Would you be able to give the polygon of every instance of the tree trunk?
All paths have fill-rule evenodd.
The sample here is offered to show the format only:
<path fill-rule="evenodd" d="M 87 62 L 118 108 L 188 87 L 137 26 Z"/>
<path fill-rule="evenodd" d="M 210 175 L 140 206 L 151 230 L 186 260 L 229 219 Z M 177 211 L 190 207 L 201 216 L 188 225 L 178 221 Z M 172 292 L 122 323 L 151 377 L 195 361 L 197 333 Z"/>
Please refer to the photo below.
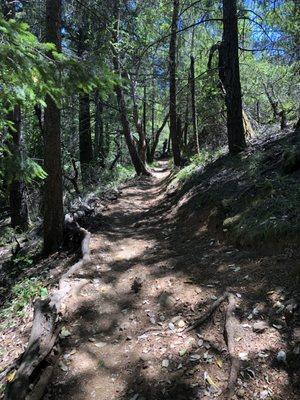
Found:
<path fill-rule="evenodd" d="M 224 66 L 223 75 L 224 73 L 225 100 L 227 111 L 227 129 L 229 150 L 233 155 L 243 150 L 246 146 L 242 112 L 242 103 L 239 65 L 238 44 L 238 24 L 236 4 L 236 0 L 223 0 L 223 40 L 221 46 L 224 53 Z"/>
<path fill-rule="evenodd" d="M 143 109 L 143 140 L 144 141 L 140 142 L 140 157 L 144 164 L 146 164 L 146 159 L 147 141 L 147 126 L 146 128 L 147 122 L 147 109 L 146 105 L 147 95 L 146 86 L 144 86 L 144 90 Z"/>
<path fill-rule="evenodd" d="M 169 49 L 169 88 L 170 110 L 170 135 L 172 143 L 173 158 L 175 166 L 181 166 L 181 155 L 179 139 L 177 129 L 177 115 L 176 80 L 176 55 L 177 29 L 179 10 L 179 0 L 173 0 L 173 12 L 171 30 L 170 44 Z"/>
<path fill-rule="evenodd" d="M 195 60 L 193 55 L 191 55 L 190 58 L 190 79 L 191 97 L 192 117 L 193 134 L 195 142 L 197 154 L 199 154 L 200 150 L 199 143 L 198 131 L 197 124 L 196 103 L 195 92 Z"/>
<path fill-rule="evenodd" d="M 155 153 L 159 140 L 161 132 L 162 132 L 169 118 L 169 114 L 166 114 L 166 115 L 162 123 L 162 124 L 154 136 L 154 138 L 149 154 L 149 163 L 153 162 L 154 161 Z"/>
<path fill-rule="evenodd" d="M 101 164 L 104 168 L 105 164 L 105 160 L 106 156 L 105 151 L 104 134 L 103 113 L 103 103 L 98 91 L 97 91 L 95 95 L 95 140 L 94 145 L 95 153 L 95 157 L 100 159 Z"/>
<path fill-rule="evenodd" d="M 139 117 L 138 107 L 136 102 L 136 98 L 135 87 L 136 83 L 132 81 L 129 76 L 129 78 L 131 87 L 131 95 L 133 106 L 133 118 L 135 125 L 139 138 L 138 148 L 139 152 L 139 156 L 143 164 L 145 165 L 146 161 L 146 147 L 147 147 L 144 127 Z"/>
<path fill-rule="evenodd" d="M 28 227 L 28 208 L 26 200 L 26 188 L 24 182 L 18 177 L 18 173 L 23 156 L 22 151 L 22 136 L 21 113 L 21 109 L 19 105 L 16 105 L 11 112 L 8 113 L 7 120 L 11 122 L 13 126 L 8 129 L 11 137 L 9 141 L 9 148 L 13 162 L 12 178 L 9 184 L 9 201 L 11 222 L 11 226 L 20 230 L 26 230 Z M 3 2 L 2 3 L 2 9 L 4 18 L 8 20 L 15 17 L 15 6 L 13 0 L 8 0 Z"/>
<path fill-rule="evenodd" d="M 280 124 L 281 130 L 285 130 L 283 129 L 287 128 L 287 120 L 286 111 L 282 106 L 280 111 L 279 109 L 279 103 L 278 101 L 273 99 L 272 96 L 268 90 L 267 86 L 264 83 L 264 87 L 266 95 L 269 101 L 272 108 L 273 113 L 275 121 L 276 120 L 278 116 L 280 119 Z M 274 97 L 274 92 L 272 87 L 272 92 Z"/>
<path fill-rule="evenodd" d="M 117 99 L 119 109 L 121 126 L 122 126 L 123 132 L 130 156 L 137 175 L 148 175 L 150 174 L 145 165 L 142 161 L 139 156 L 131 133 L 127 110 L 123 89 L 120 84 L 116 83 L 114 87 Z M 120 10 L 119 0 L 114 0 L 114 12 L 115 22 L 113 38 L 114 44 L 117 44 L 119 40 L 119 33 Z M 121 77 L 121 70 L 120 66 L 118 50 L 116 50 L 114 46 L 112 46 L 113 58 L 113 63 L 114 69 L 116 74 Z"/>
<path fill-rule="evenodd" d="M 88 93 L 80 92 L 79 95 L 79 141 L 80 159 L 81 171 L 83 178 L 85 178 L 89 165 L 93 159 L 93 150 L 91 132 L 90 100 L 90 97 Z M 84 15 L 81 23 L 83 25 L 79 27 L 78 31 L 77 54 L 79 59 L 83 59 L 87 48 L 87 38 L 88 26 L 86 18 L 85 19 Z"/>
<path fill-rule="evenodd" d="M 11 139 L 9 146 L 10 151 L 13 158 L 13 165 L 12 178 L 9 187 L 9 200 L 10 208 L 11 226 L 20 230 L 26 230 L 28 227 L 28 209 L 26 199 L 26 188 L 24 183 L 21 178 L 18 178 L 18 173 L 23 156 L 22 153 L 22 138 L 21 115 L 21 111 L 20 106 L 15 106 L 13 111 L 9 113 L 8 120 L 12 122 L 13 126 L 10 130 Z"/>
<path fill-rule="evenodd" d="M 47 174 L 44 190 L 44 252 L 50 253 L 58 250 L 62 243 L 63 239 L 63 202 L 62 179 L 61 151 L 60 134 L 60 111 L 51 96 L 46 95 L 46 106 L 44 118 L 44 168 Z M 46 41 L 55 44 L 58 51 L 61 51 L 61 0 L 47 0 L 46 5 Z M 53 56 L 49 53 L 49 57 Z"/>
<path fill-rule="evenodd" d="M 80 158 L 80 162 L 82 175 L 86 174 L 89 165 L 93 159 L 93 153 L 91 133 L 91 127 L 90 104 L 90 99 L 89 94 L 85 93 L 80 93 L 79 96 L 79 138 Z"/>

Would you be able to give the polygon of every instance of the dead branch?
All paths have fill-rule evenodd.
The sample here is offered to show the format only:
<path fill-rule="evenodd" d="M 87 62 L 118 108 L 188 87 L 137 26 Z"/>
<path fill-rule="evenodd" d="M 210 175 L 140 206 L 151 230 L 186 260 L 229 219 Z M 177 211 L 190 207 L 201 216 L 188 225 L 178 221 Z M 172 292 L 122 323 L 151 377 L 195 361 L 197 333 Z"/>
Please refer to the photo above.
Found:
<path fill-rule="evenodd" d="M 26 350 L 17 361 L 17 369 L 13 381 L 8 384 L 6 392 L 6 400 L 24 400 L 28 395 L 30 400 L 32 395 L 34 400 L 40 399 L 51 375 L 50 370 L 44 362 L 52 350 L 58 337 L 61 327 L 60 325 L 62 304 L 68 294 L 72 293 L 72 285 L 68 282 L 68 278 L 80 268 L 90 263 L 90 232 L 80 227 L 78 228 L 82 236 L 81 249 L 82 257 L 79 261 L 69 268 L 67 272 L 63 274 L 59 282 L 59 286 L 53 295 L 44 300 L 40 299 L 36 300 L 34 306 L 34 316 L 33 323 L 29 340 Z M 40 377 L 37 382 L 35 377 Z"/>
<path fill-rule="evenodd" d="M 65 174 L 63 175 L 65 179 L 69 180 L 72 184 L 77 195 L 80 195 L 80 191 L 78 185 L 78 179 L 79 173 L 78 169 L 76 165 L 76 162 L 74 158 L 71 159 L 71 160 L 74 172 L 74 174 L 73 176 L 69 176 Z"/>
<path fill-rule="evenodd" d="M 186 328 L 185 332 L 188 332 L 198 327 L 208 319 L 212 314 L 228 297 L 228 292 L 225 292 L 223 295 L 218 298 L 215 302 L 211 304 L 207 310 L 189 327 Z"/>

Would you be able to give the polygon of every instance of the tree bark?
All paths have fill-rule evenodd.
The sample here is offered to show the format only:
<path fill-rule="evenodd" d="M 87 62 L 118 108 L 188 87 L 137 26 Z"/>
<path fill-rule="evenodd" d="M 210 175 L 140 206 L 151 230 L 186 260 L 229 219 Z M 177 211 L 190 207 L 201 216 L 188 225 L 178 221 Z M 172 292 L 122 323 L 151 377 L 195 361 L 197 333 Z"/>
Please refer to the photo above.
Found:
<path fill-rule="evenodd" d="M 118 107 L 119 107 L 120 119 L 121 124 L 126 143 L 131 159 L 133 165 L 138 176 L 139 175 L 150 175 L 150 174 L 145 165 L 140 158 L 138 153 L 131 133 L 126 104 L 123 89 L 120 84 L 116 83 L 114 87 L 117 99 Z M 120 11 L 120 7 L 119 0 L 114 0 L 114 15 L 115 19 L 113 39 L 115 45 L 119 40 L 119 33 Z M 113 59 L 113 63 L 114 69 L 117 75 L 121 76 L 121 70 L 118 51 L 112 45 Z"/>
<path fill-rule="evenodd" d="M 18 105 L 14 107 L 13 111 L 9 113 L 8 120 L 12 122 L 13 127 L 9 129 L 11 137 L 9 147 L 13 161 L 12 179 L 9 185 L 9 201 L 10 209 L 11 225 L 13 228 L 17 228 L 22 231 L 27 229 L 29 221 L 28 216 L 28 208 L 26 198 L 26 189 L 25 184 L 21 177 L 18 177 L 18 171 L 21 167 L 23 157 L 22 150 L 22 137 L 21 114 L 21 109 Z"/>
<path fill-rule="evenodd" d="M 89 165 L 93 159 L 93 150 L 91 132 L 90 100 L 90 97 L 88 93 L 80 92 L 79 95 L 79 141 L 80 159 L 81 171 L 83 178 L 85 178 Z M 78 30 L 77 54 L 80 59 L 84 59 L 85 53 L 87 49 L 87 41 L 88 23 L 86 18 L 83 13 L 81 24 Z"/>
<path fill-rule="evenodd" d="M 62 178 L 60 131 L 60 111 L 51 96 L 47 94 L 46 99 L 46 106 L 44 118 L 44 168 L 47 175 L 44 188 L 44 252 L 50 253 L 58 250 L 62 243 L 63 239 L 63 201 Z M 46 5 L 46 41 L 55 44 L 58 51 L 61 51 L 61 0 L 47 0 Z M 53 56 L 49 53 L 49 57 Z"/>
<path fill-rule="evenodd" d="M 287 118 L 286 111 L 282 106 L 280 111 L 279 109 L 279 102 L 273 99 L 271 94 L 268 90 L 267 86 L 264 83 L 264 87 L 266 95 L 272 108 L 273 113 L 275 121 L 276 120 L 278 116 L 280 119 L 280 124 L 281 130 L 285 130 L 283 129 L 287 128 Z M 274 94 L 273 88 L 272 87 L 273 96 Z"/>
<path fill-rule="evenodd" d="M 190 58 L 190 81 L 191 97 L 192 117 L 193 134 L 195 142 L 197 155 L 200 151 L 199 142 L 198 132 L 197 123 L 196 105 L 195 88 L 195 60 L 193 55 L 191 55 Z"/>
<path fill-rule="evenodd" d="M 224 77 L 223 82 L 225 89 L 225 100 L 227 111 L 227 130 L 229 150 L 231 154 L 236 154 L 243 150 L 246 146 L 245 135 L 243 123 L 241 90 L 239 64 L 238 45 L 238 22 L 237 15 L 236 0 L 223 0 L 223 38 L 220 51 L 222 51 L 224 55 L 224 67 L 223 71 Z"/>
<path fill-rule="evenodd" d="M 141 160 L 144 165 L 146 164 L 146 147 L 147 147 L 144 127 L 139 117 L 139 113 L 137 104 L 136 99 L 136 95 L 135 91 L 136 82 L 132 81 L 130 77 L 129 77 L 131 88 L 131 95 L 133 106 L 133 118 L 135 125 L 139 138 L 138 148 L 139 152 L 139 156 Z"/>
<path fill-rule="evenodd" d="M 172 143 L 172 147 L 174 163 L 175 166 L 181 166 L 181 157 L 180 144 L 177 129 L 177 105 L 176 82 L 176 59 L 177 37 L 177 30 L 179 11 L 179 0 L 173 0 L 173 12 L 171 28 L 171 32 L 169 50 L 169 90 L 170 112 L 170 135 Z"/>
<path fill-rule="evenodd" d="M 91 133 L 91 127 L 90 104 L 90 99 L 89 94 L 85 93 L 80 93 L 79 96 L 79 137 L 80 159 L 81 170 L 83 177 L 86 173 L 89 165 L 93 159 L 93 151 Z"/>
<path fill-rule="evenodd" d="M 155 136 L 154 134 L 154 138 L 149 154 L 149 163 L 153 162 L 154 160 L 155 152 L 159 141 L 160 135 L 164 128 L 169 118 L 169 114 L 166 114 L 166 115 L 159 129 L 157 130 Z"/>
<path fill-rule="evenodd" d="M 143 109 L 143 124 L 142 129 L 143 127 L 143 132 L 142 141 L 140 141 L 140 157 L 144 164 L 146 164 L 146 160 L 147 140 L 147 107 L 146 103 L 147 97 L 147 93 L 146 86 L 144 86 L 144 90 Z"/>
<path fill-rule="evenodd" d="M 103 103 L 98 91 L 97 91 L 95 95 L 95 140 L 94 145 L 95 153 L 95 157 L 100 159 L 101 164 L 104 168 L 105 164 L 105 160 L 106 156 L 105 152 L 104 135 L 103 113 L 104 106 L 103 108 Z"/>

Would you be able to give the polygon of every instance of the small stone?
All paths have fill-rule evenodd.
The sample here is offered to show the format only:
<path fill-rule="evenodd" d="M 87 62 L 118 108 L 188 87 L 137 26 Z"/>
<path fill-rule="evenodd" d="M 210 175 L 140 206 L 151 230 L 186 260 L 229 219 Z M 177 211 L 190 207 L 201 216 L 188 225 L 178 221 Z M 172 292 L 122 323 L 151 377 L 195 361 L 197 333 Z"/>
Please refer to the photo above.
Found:
<path fill-rule="evenodd" d="M 190 357 L 190 361 L 196 361 L 200 360 L 201 356 L 198 354 L 192 354 Z"/>
<path fill-rule="evenodd" d="M 287 364 L 286 363 L 286 352 L 282 350 L 278 352 L 276 358 L 279 363 Z"/>
<path fill-rule="evenodd" d="M 253 327 L 253 331 L 259 333 L 261 333 L 265 331 L 268 327 L 267 323 L 264 321 L 261 321 L 254 323 Z"/>
<path fill-rule="evenodd" d="M 245 390 L 241 388 L 241 389 L 238 390 L 237 393 L 236 393 L 239 398 L 244 398 L 245 396 Z"/>
<path fill-rule="evenodd" d="M 168 325 L 169 329 L 171 330 L 175 330 L 175 326 L 171 321 Z"/>
<path fill-rule="evenodd" d="M 180 319 L 182 320 L 179 320 L 177 324 L 178 326 L 178 327 L 182 328 L 186 326 L 184 325 L 186 325 L 184 320 Z"/>
<path fill-rule="evenodd" d="M 269 392 L 268 390 L 264 390 L 260 392 L 260 399 L 263 400 L 267 399 L 269 396 Z"/>
<path fill-rule="evenodd" d="M 169 364 L 169 360 L 168 359 L 164 359 L 162 362 L 162 367 L 167 368 L 168 368 Z"/>
<path fill-rule="evenodd" d="M 169 294 L 165 292 L 161 294 L 159 298 L 159 302 L 162 307 L 171 308 L 175 305 L 176 301 L 173 296 L 169 295 Z"/>
<path fill-rule="evenodd" d="M 106 344 L 106 342 L 99 342 L 95 343 L 95 346 L 99 348 L 101 348 L 105 346 Z"/>

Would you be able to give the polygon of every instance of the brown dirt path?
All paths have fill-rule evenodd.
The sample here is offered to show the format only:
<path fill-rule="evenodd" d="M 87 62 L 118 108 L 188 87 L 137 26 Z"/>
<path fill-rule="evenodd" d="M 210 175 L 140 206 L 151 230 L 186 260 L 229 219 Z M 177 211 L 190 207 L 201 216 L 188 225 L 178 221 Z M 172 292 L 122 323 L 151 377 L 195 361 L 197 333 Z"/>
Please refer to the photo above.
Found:
<path fill-rule="evenodd" d="M 278 264 L 276 258 L 266 258 L 238 250 L 222 243 L 211 234 L 205 225 L 199 221 L 178 224 L 175 213 L 169 207 L 171 196 L 165 197 L 166 181 L 169 174 L 164 163 L 160 168 L 155 169 L 154 176 L 123 188 L 121 197 L 107 209 L 103 217 L 102 224 L 92 231 L 92 265 L 86 270 L 80 271 L 73 280 L 79 284 L 77 294 L 68 300 L 66 328 L 70 335 L 61 340 L 63 352 L 51 383 L 44 399 L 59 400 L 176 400 L 224 398 L 222 392 L 226 386 L 229 369 L 229 360 L 223 335 L 224 307 L 205 325 L 196 332 L 183 333 L 186 324 L 229 286 L 236 292 L 241 303 L 240 307 L 241 331 L 236 334 L 237 352 L 244 353 L 246 359 L 238 385 L 238 396 L 247 399 L 273 398 L 286 400 L 300 398 L 291 389 L 289 372 L 279 366 L 274 365 L 274 355 L 281 349 L 286 349 L 286 336 L 264 316 L 263 306 L 272 307 L 272 301 L 277 301 L 277 296 L 284 296 L 282 289 L 277 287 L 283 279 L 282 262 Z M 265 333 L 258 334 L 252 331 L 253 321 L 257 318 L 266 319 L 269 326 Z M 263 308 L 251 320 L 247 318 L 256 305 Z M 280 271 L 270 280 L 271 271 Z M 209 376 L 215 385 L 210 384 L 205 377 Z"/>

